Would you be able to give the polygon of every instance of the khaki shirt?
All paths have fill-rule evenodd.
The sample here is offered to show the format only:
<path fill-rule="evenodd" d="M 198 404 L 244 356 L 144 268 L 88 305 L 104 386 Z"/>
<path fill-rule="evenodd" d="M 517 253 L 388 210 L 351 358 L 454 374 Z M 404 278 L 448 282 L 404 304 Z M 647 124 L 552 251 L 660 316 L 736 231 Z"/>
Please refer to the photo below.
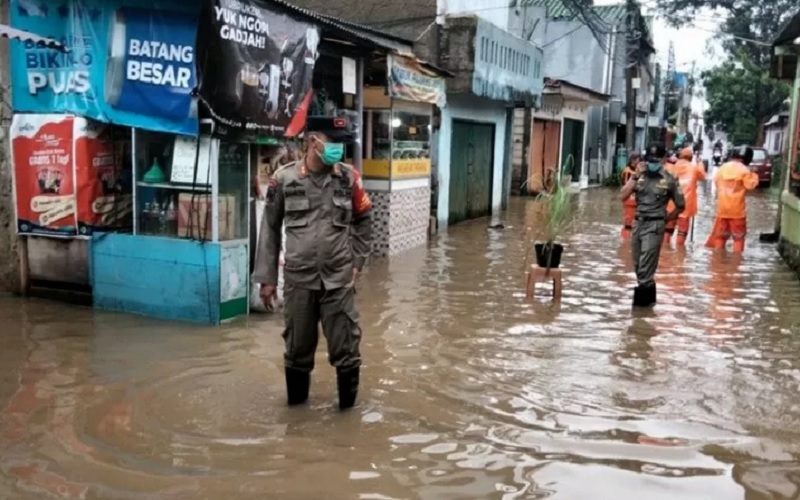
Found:
<path fill-rule="evenodd" d="M 370 252 L 372 234 L 371 203 L 363 187 L 360 175 L 352 166 L 340 163 L 335 165 L 327 174 L 313 175 L 301 160 L 278 169 L 270 181 L 261 232 L 257 246 L 255 268 L 252 278 L 254 283 L 276 286 L 278 281 L 278 261 L 281 248 L 281 226 L 285 227 L 284 279 L 287 284 L 313 290 L 341 288 L 352 284 L 353 268 L 361 270 Z"/>
<path fill-rule="evenodd" d="M 637 209 L 636 214 L 637 218 L 652 219 L 666 219 L 668 202 L 672 200 L 678 210 L 685 210 L 685 201 L 680 184 L 676 177 L 662 168 L 657 174 L 644 173 L 638 180 L 635 190 L 636 205 Z"/>

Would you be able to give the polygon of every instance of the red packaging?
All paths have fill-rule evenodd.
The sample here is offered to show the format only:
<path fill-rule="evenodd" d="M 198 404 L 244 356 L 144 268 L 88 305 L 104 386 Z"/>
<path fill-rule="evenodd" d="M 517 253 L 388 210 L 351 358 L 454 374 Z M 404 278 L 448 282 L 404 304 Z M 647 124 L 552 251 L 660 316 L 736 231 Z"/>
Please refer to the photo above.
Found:
<path fill-rule="evenodd" d="M 77 225 L 75 187 L 73 172 L 73 118 L 67 115 L 33 114 L 19 114 L 14 116 L 11 128 L 11 135 L 17 227 L 19 234 L 37 234 L 66 237 L 75 235 Z"/>
<path fill-rule="evenodd" d="M 132 197 L 128 180 L 124 180 L 126 159 L 130 154 L 129 149 L 130 139 L 129 132 L 112 133 L 112 126 L 77 116 L 74 120 L 74 173 L 77 186 L 77 221 L 80 234 L 90 234 L 97 229 L 124 229 L 132 227 Z"/>

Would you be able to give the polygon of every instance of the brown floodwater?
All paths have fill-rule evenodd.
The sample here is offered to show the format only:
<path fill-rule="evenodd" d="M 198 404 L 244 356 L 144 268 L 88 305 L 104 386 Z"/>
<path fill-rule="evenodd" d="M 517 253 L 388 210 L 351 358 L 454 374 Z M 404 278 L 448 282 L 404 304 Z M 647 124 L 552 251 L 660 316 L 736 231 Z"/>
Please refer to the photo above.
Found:
<path fill-rule="evenodd" d="M 485 219 L 453 227 L 426 248 L 372 264 L 360 282 L 358 298 L 362 314 L 364 370 L 358 408 L 343 414 L 335 409 L 335 380 L 321 344 L 308 407 L 286 408 L 282 371 L 281 318 L 257 316 L 223 328 L 206 328 L 109 313 L 40 300 L 0 298 L 0 499 L 59 498 L 108 499 L 571 499 L 791 499 L 800 497 L 800 285 L 771 246 L 758 243 L 759 232 L 772 232 L 775 202 L 767 191 L 750 198 L 750 234 L 745 255 L 713 254 L 702 246 L 712 221 L 707 207 L 697 220 L 695 242 L 684 251 L 666 250 L 659 273 L 660 303 L 652 313 L 631 311 L 632 276 L 628 246 L 619 239 L 621 208 L 613 191 L 597 189 L 579 194 L 581 218 L 564 239 L 564 296 L 559 306 L 543 296 L 529 303 L 524 297 L 525 228 L 539 223 L 539 210 L 533 200 L 512 199 L 503 230 L 489 230 Z"/>

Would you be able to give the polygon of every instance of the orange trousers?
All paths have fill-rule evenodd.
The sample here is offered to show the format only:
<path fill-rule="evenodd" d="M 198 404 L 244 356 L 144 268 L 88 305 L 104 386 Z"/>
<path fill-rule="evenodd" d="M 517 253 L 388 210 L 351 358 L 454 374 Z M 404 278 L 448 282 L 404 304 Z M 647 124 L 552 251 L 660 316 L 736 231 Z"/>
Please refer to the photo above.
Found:
<path fill-rule="evenodd" d="M 706 243 L 706 246 L 713 249 L 724 249 L 729 238 L 733 238 L 733 252 L 740 252 L 744 251 L 746 231 L 746 218 L 734 219 L 721 218 L 717 217 L 714 224 L 712 231 Z"/>
<path fill-rule="evenodd" d="M 623 205 L 623 220 L 622 239 L 629 239 L 631 234 L 632 228 L 635 221 L 636 213 L 636 206 Z"/>
<path fill-rule="evenodd" d="M 680 246 L 684 245 L 689 234 L 692 218 L 686 217 L 679 217 L 677 220 L 671 221 L 666 224 L 666 229 L 664 237 L 664 244 L 670 244 L 673 234 L 677 231 L 676 244 Z"/>

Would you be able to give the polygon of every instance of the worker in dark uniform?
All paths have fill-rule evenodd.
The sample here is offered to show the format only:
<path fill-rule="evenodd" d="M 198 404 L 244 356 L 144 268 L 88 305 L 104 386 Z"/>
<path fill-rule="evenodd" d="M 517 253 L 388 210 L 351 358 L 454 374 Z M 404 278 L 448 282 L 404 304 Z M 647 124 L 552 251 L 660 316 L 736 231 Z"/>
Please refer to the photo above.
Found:
<path fill-rule="evenodd" d="M 631 237 L 633 258 L 638 285 L 635 290 L 633 303 L 634 307 L 651 307 L 656 303 L 657 293 L 654 279 L 657 268 L 667 222 L 675 220 L 685 207 L 685 202 L 678 179 L 668 172 L 664 167 L 667 153 L 663 145 L 657 144 L 648 147 L 644 163 L 640 165 L 635 175 L 623 186 L 621 195 L 623 202 L 634 194 L 636 201 L 636 218 Z M 667 214 L 667 206 L 671 200 L 676 208 Z"/>
<path fill-rule="evenodd" d="M 351 408 L 355 403 L 358 388 L 361 360 L 359 348 L 361 335 L 354 299 L 354 284 L 371 250 L 371 202 L 363 187 L 360 175 L 352 166 L 341 163 L 344 152 L 344 143 L 353 140 L 354 134 L 346 117 L 308 117 L 304 138 L 305 154 L 299 161 L 285 165 L 276 172 L 270 181 L 266 198 L 266 205 L 257 252 L 253 281 L 261 284 L 261 299 L 268 304 L 275 298 L 278 279 L 278 261 L 281 248 L 281 226 L 285 227 L 286 240 L 284 261 L 285 375 L 289 405 L 307 402 L 320 324 L 327 341 L 329 362 L 336 368 L 340 409 Z"/>

